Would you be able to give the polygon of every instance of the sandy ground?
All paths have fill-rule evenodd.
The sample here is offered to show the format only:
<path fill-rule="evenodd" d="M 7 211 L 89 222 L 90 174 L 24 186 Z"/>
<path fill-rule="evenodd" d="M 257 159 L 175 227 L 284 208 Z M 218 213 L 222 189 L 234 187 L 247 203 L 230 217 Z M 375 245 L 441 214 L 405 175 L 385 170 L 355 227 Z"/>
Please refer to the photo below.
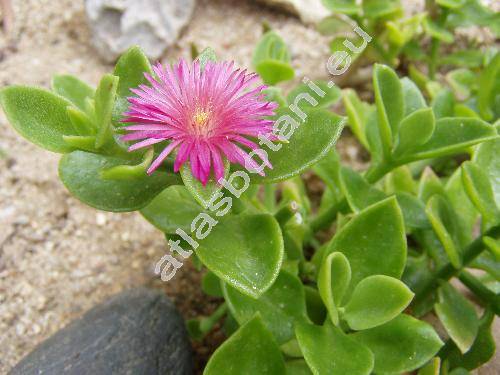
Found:
<path fill-rule="evenodd" d="M 84 205 L 69 195 L 57 177 L 58 156 L 35 147 L 22 139 L 7 125 L 4 115 L 0 114 L 0 374 L 5 373 L 37 344 L 93 306 L 115 293 L 130 287 L 146 284 L 164 288 L 186 317 L 193 317 L 213 307 L 213 301 L 202 298 L 197 286 L 199 275 L 189 264 L 168 284 L 161 284 L 151 270 L 165 250 L 163 236 L 136 213 L 118 214 L 99 212 Z M 71 73 L 95 85 L 100 76 L 113 68 L 101 62 L 89 44 L 89 31 L 84 18 L 83 0 L 14 0 L 15 24 L 11 41 L 0 35 L 0 85 L 21 84 L 49 86 L 51 77 L 57 73 Z M 216 49 L 221 59 L 233 59 L 242 66 L 248 66 L 253 48 L 261 33 L 260 23 L 266 20 L 291 43 L 298 76 L 321 77 L 325 75 L 323 66 L 328 54 L 325 40 L 315 31 L 304 26 L 296 19 L 267 10 L 243 0 L 200 0 L 192 21 L 177 44 L 166 53 L 165 59 L 189 55 L 189 44 L 195 42 L 201 49 L 209 45 Z M 341 143 L 344 158 L 353 162 L 359 159 L 357 148 L 349 138 Z"/>
<path fill-rule="evenodd" d="M 120 290 L 154 281 L 153 267 L 165 249 L 163 237 L 137 213 L 117 214 L 98 212 L 70 196 L 57 177 L 58 155 L 47 152 L 26 142 L 10 128 L 2 112 L 0 121 L 0 217 L 0 373 L 4 373 L 41 341 L 93 306 Z M 95 85 L 100 76 L 113 68 L 102 63 L 89 44 L 89 33 L 81 0 L 14 0 L 15 23 L 12 40 L 1 39 L 0 66 L 0 85 L 23 84 L 49 87 L 52 75 L 59 73 L 74 74 Z M 207 46 L 215 48 L 221 58 L 234 59 L 241 65 L 249 65 L 253 47 L 261 34 L 260 23 L 265 19 L 282 32 L 286 39 L 295 43 L 294 59 L 298 67 L 309 67 L 308 71 L 299 71 L 298 75 L 318 76 L 327 51 L 325 42 L 317 43 L 317 33 L 302 26 L 296 19 L 257 8 L 243 1 L 200 1 L 192 21 L 177 46 L 167 51 L 166 58 L 189 55 L 189 44 L 194 41 L 201 49 Z M 200 305 L 200 293 L 196 291 L 198 274 L 192 267 L 187 266 L 172 282 L 163 286 L 176 301 L 185 316 L 195 316 L 204 310 Z M 302 49 L 296 40 L 306 45 L 319 45 L 314 48 Z"/>

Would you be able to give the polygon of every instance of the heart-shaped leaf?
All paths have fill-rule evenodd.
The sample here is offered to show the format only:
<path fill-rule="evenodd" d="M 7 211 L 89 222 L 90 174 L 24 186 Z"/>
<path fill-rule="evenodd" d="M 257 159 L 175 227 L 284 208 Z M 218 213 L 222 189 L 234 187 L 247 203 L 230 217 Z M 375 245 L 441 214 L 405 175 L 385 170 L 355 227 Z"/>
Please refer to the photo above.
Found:
<path fill-rule="evenodd" d="M 18 86 L 11 86 L 0 90 L 0 103 L 9 121 L 16 131 L 28 140 L 36 145 L 53 152 L 64 153 L 70 152 L 72 149 L 63 139 L 63 135 L 78 135 L 72 125 L 66 109 L 72 104 L 65 99 L 52 93 L 38 88 Z"/>
<path fill-rule="evenodd" d="M 445 283 L 438 289 L 439 301 L 435 306 L 435 310 L 441 322 L 452 339 L 456 344 L 462 353 L 466 353 L 472 345 L 477 335 L 479 325 L 479 321 L 473 305 L 459 292 L 448 283 Z"/>
<path fill-rule="evenodd" d="M 453 118 L 444 118 L 437 120 L 435 130 L 428 142 L 423 145 L 416 150 L 411 157 L 413 160 L 440 157 L 460 152 L 471 146 L 496 138 L 497 135 L 494 127 L 479 119 L 473 118 L 462 118 L 457 117 Z"/>
<path fill-rule="evenodd" d="M 341 305 L 343 297 L 349 285 L 351 278 L 351 269 L 347 258 L 341 252 L 334 252 L 326 257 L 323 262 L 320 269 L 317 282 L 319 293 L 323 301 L 334 324 L 338 325 L 339 320 L 337 307 Z"/>
<path fill-rule="evenodd" d="M 52 90 L 57 94 L 67 99 L 80 109 L 84 111 L 87 108 L 85 103 L 87 98 L 93 98 L 95 90 L 84 82 L 73 76 L 69 75 L 55 75 L 52 80 Z"/>
<path fill-rule="evenodd" d="M 407 253 L 403 216 L 395 198 L 391 197 L 375 204 L 362 211 L 352 219 L 335 235 L 326 252 L 325 256 L 336 251 L 342 252 L 349 261 L 352 272 L 351 290 L 363 279 L 369 276 L 380 274 L 400 278 L 403 272 L 406 260 L 406 251 Z M 346 293 L 347 297 L 352 293 Z"/>
<path fill-rule="evenodd" d="M 439 350 L 443 344 L 439 337 L 431 325 L 407 315 L 402 314 L 384 325 L 367 330 L 361 331 L 351 335 L 355 340 L 365 345 L 373 352 L 375 358 L 374 373 L 395 373 L 399 374 L 419 368 L 432 358 Z"/>
<path fill-rule="evenodd" d="M 332 149 L 340 135 L 344 125 L 344 119 L 324 109 L 305 110 L 307 116 L 306 121 L 303 123 L 295 119 L 293 112 L 288 109 L 285 111 L 279 111 L 279 115 L 281 126 L 286 122 L 291 123 L 298 126 L 287 143 L 281 144 L 283 146 L 279 150 L 273 151 L 266 149 L 268 153 L 270 162 L 273 168 L 265 170 L 266 176 L 262 177 L 256 174 L 252 174 L 252 179 L 253 183 L 272 183 L 287 179 L 299 174 L 321 159 Z"/>
<path fill-rule="evenodd" d="M 164 190 L 153 199 L 148 205 L 141 209 L 141 214 L 152 224 L 164 233 L 173 234 L 179 228 L 188 233 L 191 231 L 191 223 L 198 215 L 203 212 L 203 208 L 196 202 L 184 186 L 171 186 Z"/>
<path fill-rule="evenodd" d="M 101 177 L 101 171 L 120 165 L 127 164 L 127 161 L 119 158 L 80 151 L 75 151 L 62 157 L 59 164 L 59 175 L 63 183 L 72 194 L 84 203 L 92 207 L 106 211 L 123 212 L 138 210 L 147 205 L 156 195 L 169 186 L 180 182 L 176 175 L 162 172 L 154 175 L 132 180 L 106 180 Z"/>
<path fill-rule="evenodd" d="M 306 309 L 304 288 L 300 280 L 295 276 L 285 271 L 282 271 L 271 288 L 257 299 L 252 298 L 240 293 L 229 285 L 225 284 L 223 288 L 225 298 L 231 312 L 239 324 L 243 324 L 252 318 L 256 313 L 260 313 L 264 323 L 279 343 L 284 343 L 292 339 L 294 335 L 294 324 L 298 322 L 304 322 L 308 321 Z"/>
<path fill-rule="evenodd" d="M 124 98 L 133 95 L 130 89 L 138 87 L 141 83 L 146 85 L 147 81 L 143 73 L 152 73 L 151 65 L 147 57 L 138 46 L 133 46 L 126 51 L 118 60 L 114 69 L 113 75 L 119 77 L 119 82 L 117 90 L 117 95 Z"/>
<path fill-rule="evenodd" d="M 382 275 L 375 275 L 366 278 L 359 282 L 354 290 L 351 298 L 345 308 L 344 318 L 352 329 L 357 330 L 362 330 L 372 328 L 383 324 L 394 318 L 402 312 L 410 303 L 414 295 L 410 289 L 403 283 L 397 279 Z"/>
<path fill-rule="evenodd" d="M 435 128 L 435 122 L 434 115 L 431 108 L 422 108 L 410 114 L 402 120 L 399 130 L 397 142 L 394 149 L 394 155 L 397 156 L 410 153 L 417 148 L 430 140 Z"/>
<path fill-rule="evenodd" d="M 373 356 L 368 348 L 343 333 L 340 329 L 335 327 L 328 323 L 323 326 L 318 326 L 305 323 L 296 324 L 296 333 L 299 344 L 305 359 L 310 368 L 315 375 L 329 374 L 330 375 L 367 375 L 371 373 L 374 363 Z"/>
<path fill-rule="evenodd" d="M 279 348 L 272 336 L 263 323 L 260 316 L 256 316 L 241 327 L 227 340 L 216 350 L 210 359 L 203 373 L 205 375 L 223 375 L 246 374 L 268 374 L 285 375 L 286 373 L 284 361 Z"/>
<path fill-rule="evenodd" d="M 253 298 L 257 298 L 270 288 L 278 276 L 283 259 L 284 251 L 283 239 L 279 225 L 273 216 L 265 214 L 228 216 L 213 228 L 205 238 L 200 240 L 196 253 L 204 265 L 224 281 L 243 293 Z"/>

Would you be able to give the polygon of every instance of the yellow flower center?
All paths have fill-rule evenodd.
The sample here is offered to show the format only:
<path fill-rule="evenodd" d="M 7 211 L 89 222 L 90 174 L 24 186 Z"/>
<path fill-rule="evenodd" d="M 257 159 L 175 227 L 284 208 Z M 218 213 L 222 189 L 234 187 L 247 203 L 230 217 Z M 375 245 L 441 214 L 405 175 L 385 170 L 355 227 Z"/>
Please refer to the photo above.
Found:
<path fill-rule="evenodd" d="M 211 112 L 208 110 L 197 108 L 193 117 L 193 121 L 196 127 L 202 127 L 206 126 L 210 117 Z"/>

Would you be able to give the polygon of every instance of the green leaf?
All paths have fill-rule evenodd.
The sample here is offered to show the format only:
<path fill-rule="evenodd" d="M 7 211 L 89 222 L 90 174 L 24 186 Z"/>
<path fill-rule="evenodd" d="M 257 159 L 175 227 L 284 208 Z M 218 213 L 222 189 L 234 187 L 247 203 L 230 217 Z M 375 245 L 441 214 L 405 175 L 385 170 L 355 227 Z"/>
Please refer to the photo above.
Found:
<path fill-rule="evenodd" d="M 289 80 L 294 77 L 294 71 L 290 64 L 290 53 L 287 46 L 281 37 L 273 31 L 268 31 L 262 38 L 258 44 L 254 52 L 252 62 L 256 71 L 267 85 L 274 85 L 279 82 Z"/>
<path fill-rule="evenodd" d="M 498 151 L 500 148 L 500 137 L 495 139 L 481 144 L 476 149 L 473 160 L 486 172 L 488 173 L 491 186 L 493 190 L 497 207 L 500 207 L 500 154 Z"/>
<path fill-rule="evenodd" d="M 449 72 L 446 76 L 447 80 L 454 91 L 456 97 L 463 101 L 469 98 L 473 89 L 475 88 L 477 80 L 476 74 L 474 74 L 471 70 L 467 69 L 457 69 Z"/>
<path fill-rule="evenodd" d="M 202 207 L 196 202 L 184 186 L 171 186 L 164 190 L 151 201 L 148 205 L 141 209 L 141 214 L 152 224 L 164 233 L 173 234 L 179 228 L 188 233 L 191 231 L 191 224 L 194 218 L 204 211 Z"/>
<path fill-rule="evenodd" d="M 353 133 L 365 148 L 369 149 L 369 145 L 366 136 L 366 126 L 369 112 L 374 111 L 373 107 L 366 103 L 360 100 L 355 91 L 351 89 L 346 89 L 342 91 L 343 102 L 348 118 L 348 123 Z"/>
<path fill-rule="evenodd" d="M 480 166 L 469 161 L 462 164 L 462 181 L 468 196 L 471 201 L 483 217 L 486 222 L 497 222 L 500 217 L 500 213 L 495 201 L 495 199 L 492 187 L 490 183 L 488 172 L 483 170 Z"/>
<path fill-rule="evenodd" d="M 279 225 L 271 215 L 263 214 L 256 215 L 227 216 L 207 234 L 202 232 L 202 225 L 198 229 L 205 238 L 199 240 L 199 246 L 196 250 L 196 253 L 204 265 L 224 281 L 243 293 L 253 298 L 257 298 L 270 288 L 278 276 L 283 259 L 284 253 L 283 239 Z"/>
<path fill-rule="evenodd" d="M 492 120 L 494 117 L 493 107 L 495 102 L 495 97 L 500 94 L 500 91 L 498 86 L 500 70 L 500 52 L 498 52 L 493 59 L 482 72 L 479 78 L 479 87 L 477 99 L 477 104 L 479 112 L 484 119 L 488 121 Z"/>
<path fill-rule="evenodd" d="M 141 179 L 129 180 L 106 180 L 101 177 L 101 171 L 119 165 L 127 164 L 127 161 L 116 157 L 100 155 L 81 151 L 75 151 L 62 157 L 59 164 L 59 175 L 66 188 L 77 198 L 89 206 L 106 211 L 124 212 L 137 210 L 145 206 L 164 189 L 180 182 L 176 175 L 161 172 L 151 176 L 147 176 Z"/>
<path fill-rule="evenodd" d="M 301 123 L 295 119 L 293 113 L 288 109 L 285 111 L 279 111 L 280 118 L 284 120 L 280 123 L 296 124 L 298 127 L 290 138 L 288 143 L 281 144 L 282 146 L 279 150 L 273 151 L 266 148 L 269 156 L 269 160 L 273 168 L 265 170 L 266 176 L 262 177 L 256 174 L 252 174 L 252 183 L 272 183 L 291 178 L 301 173 L 324 157 L 332 149 L 340 135 L 344 125 L 344 119 L 326 110 L 320 109 L 315 109 L 306 111 L 307 117 L 305 123 Z"/>
<path fill-rule="evenodd" d="M 458 347 L 462 353 L 466 353 L 471 347 L 477 335 L 479 325 L 479 321 L 473 305 L 459 292 L 448 283 L 444 283 L 438 290 L 439 298 L 439 302 L 435 306 L 435 311 L 447 332 Z"/>
<path fill-rule="evenodd" d="M 300 279 L 285 271 L 281 271 L 275 283 L 263 294 L 257 299 L 252 298 L 240 293 L 229 285 L 225 284 L 223 288 L 225 298 L 231 312 L 239 324 L 243 324 L 252 318 L 256 313 L 260 313 L 263 321 L 266 326 L 280 344 L 284 343 L 290 340 L 294 337 L 294 324 L 298 322 L 304 322 L 308 321 L 306 310 L 305 297 L 304 289 Z"/>
<path fill-rule="evenodd" d="M 80 109 L 85 111 L 85 101 L 87 97 L 93 98 L 94 94 L 94 89 L 84 82 L 73 76 L 69 75 L 55 75 L 52 80 L 52 90 L 57 94 L 67 99 Z"/>
<path fill-rule="evenodd" d="M 400 0 L 363 0 L 363 9 L 364 15 L 368 18 L 380 18 L 389 16 L 395 13 L 398 13 L 402 11 Z"/>
<path fill-rule="evenodd" d="M 347 20 L 343 18 L 337 14 L 334 14 L 325 18 L 319 22 L 316 26 L 317 29 L 321 34 L 329 36 L 330 35 L 335 35 L 339 33 L 352 32 L 352 24 Z M 327 7 L 328 6 L 326 3 L 328 0 L 323 1 Z M 351 0 L 347 0 L 348 2 L 355 3 Z"/>
<path fill-rule="evenodd" d="M 361 175 L 351 169 L 346 167 L 342 167 L 340 175 L 341 177 L 341 186 L 344 194 L 348 201 L 349 205 L 354 212 L 358 212 L 367 207 L 386 198 L 384 193 L 368 183 Z"/>
<path fill-rule="evenodd" d="M 328 323 L 323 326 L 318 326 L 305 323 L 296 324 L 296 333 L 299 344 L 305 359 L 310 368 L 315 375 L 321 375 L 325 374 L 332 375 L 367 375 L 371 373 L 374 364 L 373 355 L 367 347 L 357 342 L 337 328 Z"/>
<path fill-rule="evenodd" d="M 36 145 L 53 152 L 64 153 L 70 152 L 72 149 L 63 139 L 63 135 L 77 135 L 72 125 L 67 113 L 67 107 L 72 104 L 65 99 L 42 89 L 29 87 L 17 86 L 11 86 L 0 90 L 0 102 L 6 115 L 8 120 L 17 132 L 25 138 Z"/>
<path fill-rule="evenodd" d="M 331 106 L 337 102 L 341 97 L 341 91 L 336 85 L 329 87 L 328 83 L 324 81 L 313 81 L 312 83 L 317 86 L 316 91 L 318 87 L 322 91 L 321 95 L 314 92 L 309 86 L 305 84 L 301 84 L 296 87 L 291 91 L 287 97 L 287 101 L 289 104 L 293 104 L 299 95 L 303 95 L 298 99 L 301 104 L 303 108 L 313 107 L 318 108 L 327 108 Z M 305 95 L 311 95 L 314 99 L 313 103 L 318 103 L 314 105 L 303 99 L 300 99 Z"/>
<path fill-rule="evenodd" d="M 397 192 L 396 196 L 398 203 L 401 208 L 403 214 L 405 225 L 408 232 L 412 229 L 430 229 L 431 225 L 426 215 L 425 206 L 422 201 L 406 192 Z"/>
<path fill-rule="evenodd" d="M 203 292 L 208 295 L 214 297 L 223 297 L 223 291 L 221 285 L 220 279 L 212 272 L 208 271 L 204 276 L 202 280 L 202 284 L 201 284 Z"/>
<path fill-rule="evenodd" d="M 413 178 L 412 171 L 408 165 L 404 165 L 397 168 L 387 175 L 385 179 L 385 192 L 389 194 L 398 193 L 402 192 L 410 194 L 415 194 L 417 190 L 416 184 Z"/>
<path fill-rule="evenodd" d="M 405 111 L 404 115 L 405 117 L 414 112 L 425 107 L 426 107 L 426 102 L 419 88 L 413 81 L 406 77 L 405 77 L 400 80 L 401 82 L 403 93 L 405 106 Z"/>
<path fill-rule="evenodd" d="M 217 57 L 215 52 L 212 48 L 208 47 L 203 50 L 197 58 L 197 59 L 200 63 L 201 66 L 204 70 L 204 68 L 209 61 L 213 62 L 217 62 Z"/>
<path fill-rule="evenodd" d="M 406 240 L 404 228 L 403 216 L 395 198 L 391 197 L 375 204 L 362 211 L 352 219 L 336 234 L 325 253 L 325 257 L 336 251 L 342 252 L 349 261 L 352 272 L 351 290 L 363 279 L 369 276 L 380 274 L 399 278 L 403 272 L 406 260 Z"/>
<path fill-rule="evenodd" d="M 435 357 L 426 365 L 420 369 L 417 375 L 440 375 L 440 369 L 441 361 L 439 357 Z"/>
<path fill-rule="evenodd" d="M 477 210 L 471 202 L 466 193 L 464 187 L 462 180 L 462 171 L 458 167 L 448 180 L 445 186 L 445 194 L 452 208 L 458 217 L 457 224 L 459 228 L 459 238 L 461 242 L 461 245 L 465 246 L 472 241 L 472 234 L 477 224 L 479 215 Z"/>
<path fill-rule="evenodd" d="M 454 114 L 455 100 L 452 92 L 447 89 L 439 91 L 435 98 L 433 99 L 432 106 L 434 113 L 436 119 L 439 119 L 447 117 L 452 117 Z"/>
<path fill-rule="evenodd" d="M 454 9 L 462 7 L 465 4 L 467 0 L 436 0 L 436 3 L 442 6 L 447 8 Z"/>
<path fill-rule="evenodd" d="M 214 176 L 211 176 L 209 180 L 205 186 L 196 178 L 192 175 L 190 162 L 185 162 L 180 169 L 180 174 L 185 185 L 188 190 L 196 200 L 199 204 L 206 208 L 210 205 L 210 202 L 214 200 L 215 197 L 219 192 L 224 187 L 216 182 Z M 224 160 L 224 177 L 226 180 L 229 173 L 230 165 L 226 158 Z"/>
<path fill-rule="evenodd" d="M 433 38 L 448 44 L 453 42 L 454 41 L 454 37 L 452 33 L 441 26 L 435 22 L 434 22 L 428 18 L 424 18 L 424 26 L 427 33 L 429 35 Z"/>
<path fill-rule="evenodd" d="M 420 159 L 433 158 L 449 155 L 464 151 L 469 147 L 497 137 L 494 127 L 479 119 L 471 118 L 442 118 L 437 120 L 435 130 L 428 142 L 416 150 L 412 156 L 414 160 Z"/>
<path fill-rule="evenodd" d="M 341 252 L 334 252 L 326 257 L 323 262 L 319 271 L 317 283 L 319 293 L 329 313 L 330 317 L 335 325 L 338 325 L 339 321 L 337 307 L 341 305 L 343 297 L 349 285 L 351 278 L 351 270 L 348 259 Z"/>
<path fill-rule="evenodd" d="M 147 57 L 138 46 L 133 46 L 126 51 L 118 60 L 114 69 L 113 75 L 119 78 L 118 86 L 116 92 L 119 97 L 128 97 L 134 95 L 129 89 L 136 88 L 142 84 L 147 84 L 148 82 L 143 73 L 153 74 L 150 63 Z"/>
<path fill-rule="evenodd" d="M 219 375 L 250 374 L 268 374 L 285 375 L 285 366 L 284 361 L 278 346 L 270 333 L 263 324 L 261 317 L 257 315 L 245 324 L 218 348 L 211 357 L 203 373 L 205 375 Z"/>
<path fill-rule="evenodd" d="M 374 373 L 401 373 L 419 368 L 427 362 L 436 354 L 443 344 L 431 325 L 407 315 L 402 314 L 386 324 L 371 329 L 358 332 L 350 336 L 359 342 L 365 345 L 373 352 L 375 358 Z"/>
<path fill-rule="evenodd" d="M 324 6 L 335 13 L 341 13 L 351 15 L 359 14 L 361 12 L 361 8 L 356 4 L 356 0 L 321 0 Z"/>
<path fill-rule="evenodd" d="M 426 167 L 422 173 L 418 189 L 418 198 L 425 203 L 435 194 L 446 195 L 444 187 L 441 182 L 439 178 L 430 167 Z"/>
<path fill-rule="evenodd" d="M 450 364 L 454 367 L 462 367 L 468 370 L 473 370 L 488 362 L 495 355 L 496 347 L 495 340 L 492 334 L 493 325 L 495 314 L 488 310 L 487 310 L 481 319 L 477 335 L 475 340 L 468 352 L 463 355 L 458 348 L 454 348 L 448 357 Z"/>
<path fill-rule="evenodd" d="M 307 364 L 304 360 L 293 360 L 285 363 L 286 370 L 286 374 L 289 375 L 311 375 L 312 373 Z"/>
<path fill-rule="evenodd" d="M 406 116 L 401 122 L 397 140 L 394 150 L 394 155 L 399 156 L 410 153 L 427 142 L 431 138 L 435 128 L 435 120 L 433 112 L 431 108 L 422 108 Z"/>
<path fill-rule="evenodd" d="M 455 268 L 460 268 L 462 263 L 461 252 L 459 245 L 458 234 L 457 218 L 455 213 L 450 206 L 446 199 L 439 195 L 435 195 L 427 201 L 426 211 L 427 215 L 435 232 L 444 248 L 451 262 Z"/>
<path fill-rule="evenodd" d="M 374 275 L 366 278 L 359 282 L 354 290 L 351 298 L 345 308 L 344 318 L 352 329 L 357 330 L 369 329 L 383 324 L 391 320 L 400 314 L 410 303 L 414 295 L 410 289 L 403 283 L 397 279 L 382 275 Z"/>
<path fill-rule="evenodd" d="M 396 73 L 390 68 L 384 65 L 376 64 L 374 69 L 373 82 L 375 97 L 378 115 L 378 121 L 380 136 L 385 152 L 389 152 L 392 147 L 393 139 L 397 134 L 399 125 L 405 113 L 404 104 L 404 99 L 402 85 Z"/>
<path fill-rule="evenodd" d="M 98 128 L 96 140 L 96 148 L 100 148 L 112 138 L 111 120 L 112 112 L 114 107 L 116 94 L 119 81 L 119 77 L 107 74 L 101 80 L 95 94 L 95 108 L 96 120 Z"/>
<path fill-rule="evenodd" d="M 95 135 L 96 131 L 95 125 L 90 117 L 83 111 L 75 107 L 71 106 L 67 108 L 67 113 L 70 120 L 77 134 L 84 136 L 89 135 Z"/>
<path fill-rule="evenodd" d="M 484 56 L 484 52 L 479 49 L 471 49 L 469 50 L 460 50 L 452 52 L 444 56 L 440 56 L 440 61 L 437 62 L 442 65 L 451 65 L 459 67 L 476 68 L 483 66 Z"/>

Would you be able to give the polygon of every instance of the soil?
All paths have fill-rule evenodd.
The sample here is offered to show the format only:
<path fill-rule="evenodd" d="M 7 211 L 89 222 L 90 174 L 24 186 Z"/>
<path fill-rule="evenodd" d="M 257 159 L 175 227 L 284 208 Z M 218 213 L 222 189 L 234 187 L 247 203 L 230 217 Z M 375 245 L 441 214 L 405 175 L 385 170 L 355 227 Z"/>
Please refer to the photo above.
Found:
<path fill-rule="evenodd" d="M 153 272 L 154 265 L 166 250 L 163 236 L 136 213 L 116 214 L 97 211 L 84 205 L 70 195 L 57 177 L 58 155 L 42 150 L 23 140 L 7 123 L 2 112 L 0 121 L 0 374 L 5 373 L 40 342 L 92 307 L 124 289 L 145 284 L 164 289 L 187 319 L 210 313 L 220 301 L 203 295 L 199 287 L 201 275 L 191 263 L 186 263 L 171 282 L 163 284 Z M 95 85 L 102 74 L 111 70 L 112 66 L 102 62 L 90 45 L 83 0 L 13 0 L 14 22 L 9 38 L 0 32 L 0 86 L 15 84 L 49 87 L 52 75 L 59 73 L 73 74 Z M 261 25 L 265 20 L 282 35 L 291 46 L 298 77 L 320 78 L 326 76 L 324 64 L 328 56 L 327 41 L 312 28 L 303 25 L 296 18 L 270 10 L 249 0 L 199 0 L 193 19 L 176 45 L 166 52 L 163 60 L 189 56 L 191 43 L 195 43 L 200 50 L 208 46 L 216 49 L 220 59 L 234 59 L 240 66 L 250 66 L 252 50 L 262 33 Z M 221 332 L 217 329 L 201 343 L 194 344 L 199 372 L 211 353 L 223 339 Z M 357 144 L 348 135 L 343 137 L 338 146 L 344 159 L 357 168 L 363 168 L 364 157 Z"/>

